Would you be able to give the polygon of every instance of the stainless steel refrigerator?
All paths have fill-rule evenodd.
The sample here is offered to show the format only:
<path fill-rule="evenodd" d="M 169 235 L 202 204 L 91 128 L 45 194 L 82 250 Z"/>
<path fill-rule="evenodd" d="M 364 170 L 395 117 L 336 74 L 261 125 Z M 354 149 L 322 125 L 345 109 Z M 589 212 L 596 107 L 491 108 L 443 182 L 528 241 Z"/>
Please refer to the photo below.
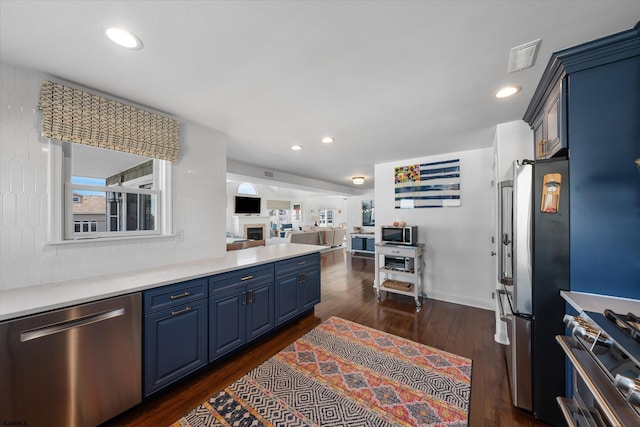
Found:
<path fill-rule="evenodd" d="M 502 318 L 507 324 L 509 344 L 505 346 L 505 355 L 513 405 L 533 413 L 536 418 L 557 425 L 562 425 L 563 419 L 555 398 L 565 393 L 565 364 L 564 355 L 555 341 L 555 335 L 564 334 L 563 316 L 566 309 L 559 291 L 569 289 L 569 254 L 568 227 L 569 223 L 568 184 L 568 164 L 566 160 L 514 162 L 510 169 L 508 179 L 499 184 L 499 226 L 500 232 L 499 269 L 502 286 L 499 297 Z"/>

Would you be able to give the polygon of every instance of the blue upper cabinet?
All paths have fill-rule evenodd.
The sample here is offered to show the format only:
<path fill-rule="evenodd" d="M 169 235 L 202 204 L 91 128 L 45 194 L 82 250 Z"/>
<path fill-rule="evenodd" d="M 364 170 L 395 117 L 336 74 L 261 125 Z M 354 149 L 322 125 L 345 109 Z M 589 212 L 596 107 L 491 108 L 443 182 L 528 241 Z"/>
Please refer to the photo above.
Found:
<path fill-rule="evenodd" d="M 640 171 L 635 164 L 636 159 L 640 159 L 640 22 L 633 29 L 558 52 L 553 54 L 524 118 L 534 129 L 553 89 L 561 82 L 562 118 L 561 133 L 566 130 L 564 145 L 568 146 L 570 185 L 570 290 L 640 299 Z"/>

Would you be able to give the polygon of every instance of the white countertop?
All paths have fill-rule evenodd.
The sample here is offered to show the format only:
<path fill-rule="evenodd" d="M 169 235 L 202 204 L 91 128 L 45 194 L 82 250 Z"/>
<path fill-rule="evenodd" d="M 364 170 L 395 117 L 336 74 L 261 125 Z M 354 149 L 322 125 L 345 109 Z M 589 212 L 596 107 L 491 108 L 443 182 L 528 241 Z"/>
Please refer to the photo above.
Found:
<path fill-rule="evenodd" d="M 160 286 L 203 277 L 298 256 L 319 252 L 326 247 L 302 244 L 280 244 L 278 245 L 263 246 L 227 252 L 224 256 L 128 272 L 60 282 L 43 285 L 0 291 L 0 321 L 111 297 L 144 290 Z"/>
<path fill-rule="evenodd" d="M 579 312 L 586 311 L 596 312 L 603 314 L 605 309 L 610 309 L 616 313 L 622 314 L 633 313 L 640 316 L 640 300 L 636 300 L 632 299 L 580 292 L 561 291 L 561 296 L 574 308 Z"/>

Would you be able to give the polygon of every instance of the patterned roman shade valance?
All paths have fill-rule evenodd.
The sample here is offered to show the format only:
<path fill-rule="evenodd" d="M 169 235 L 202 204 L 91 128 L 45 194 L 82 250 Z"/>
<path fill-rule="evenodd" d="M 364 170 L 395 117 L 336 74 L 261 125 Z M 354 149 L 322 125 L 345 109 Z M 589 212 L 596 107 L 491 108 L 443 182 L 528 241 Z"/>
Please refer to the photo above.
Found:
<path fill-rule="evenodd" d="M 291 209 L 291 205 L 290 201 L 274 200 L 267 200 L 267 209 L 278 210 L 287 210 Z"/>
<path fill-rule="evenodd" d="M 179 150 L 179 134 L 180 124 L 177 120 L 169 118 L 83 91 L 71 88 L 65 85 L 44 80 L 41 87 L 38 108 L 43 110 L 42 127 L 42 136 L 68 142 L 77 143 L 171 161 L 176 161 Z"/>

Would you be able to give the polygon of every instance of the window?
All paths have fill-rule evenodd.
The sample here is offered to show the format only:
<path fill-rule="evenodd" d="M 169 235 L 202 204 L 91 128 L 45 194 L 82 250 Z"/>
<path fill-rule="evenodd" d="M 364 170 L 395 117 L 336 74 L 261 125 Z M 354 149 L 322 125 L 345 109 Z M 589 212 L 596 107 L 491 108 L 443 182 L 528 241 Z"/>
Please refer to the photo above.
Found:
<path fill-rule="evenodd" d="M 93 233 L 97 232 L 97 220 L 74 220 L 74 233 Z"/>
<path fill-rule="evenodd" d="M 60 200 L 52 203 L 52 212 L 57 209 L 58 215 L 52 222 L 50 241 L 63 240 L 169 234 L 170 199 L 168 190 L 170 162 L 132 154 L 82 145 L 51 140 L 50 153 L 54 158 L 51 162 L 52 166 L 58 161 L 59 166 L 53 171 L 52 178 L 61 185 L 58 193 Z"/>
<path fill-rule="evenodd" d="M 258 195 L 256 187 L 252 184 L 247 182 L 244 182 L 240 184 L 239 185 L 236 193 L 239 195 Z"/>
<path fill-rule="evenodd" d="M 319 212 L 319 217 L 318 226 L 323 227 L 333 227 L 334 223 L 334 217 L 335 209 L 321 208 L 320 208 L 318 212 Z"/>

